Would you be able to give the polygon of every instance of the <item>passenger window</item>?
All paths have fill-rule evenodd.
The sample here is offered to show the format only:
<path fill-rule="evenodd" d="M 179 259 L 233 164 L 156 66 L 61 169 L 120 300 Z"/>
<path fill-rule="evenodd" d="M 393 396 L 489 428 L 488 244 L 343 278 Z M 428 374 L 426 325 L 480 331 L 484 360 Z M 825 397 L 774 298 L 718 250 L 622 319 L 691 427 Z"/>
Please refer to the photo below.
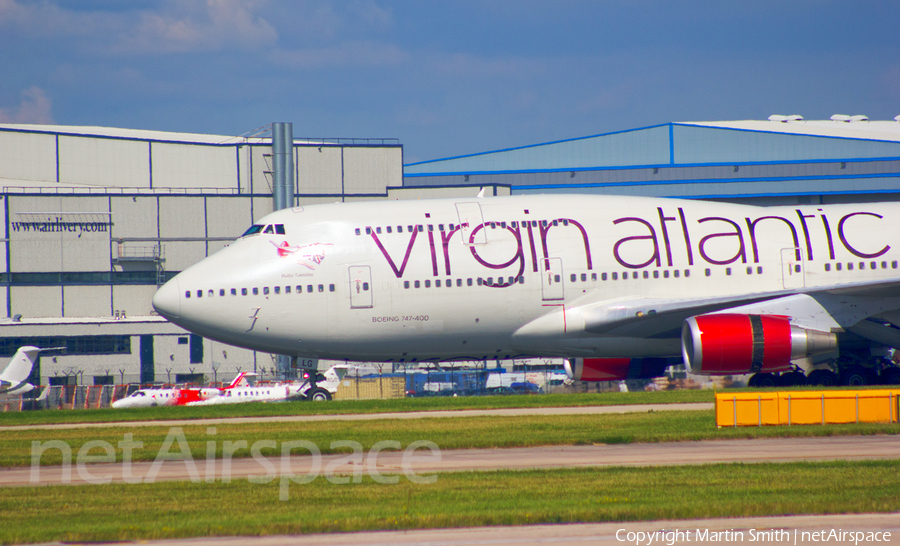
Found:
<path fill-rule="evenodd" d="M 680 271 L 675 269 L 673 273 L 675 278 L 678 278 L 680 275 Z"/>
<path fill-rule="evenodd" d="M 376 227 L 376 234 L 381 234 L 381 227 Z"/>
<path fill-rule="evenodd" d="M 188 299 L 192 296 L 191 295 L 190 291 L 186 291 L 185 294 L 185 298 Z"/>
<path fill-rule="evenodd" d="M 307 285 L 307 293 L 312 293 L 313 291 L 313 285 Z"/>
<path fill-rule="evenodd" d="M 473 286 L 473 280 L 472 278 L 468 278 L 467 281 L 467 286 Z M 480 286 L 480 283 L 479 284 Z"/>
<path fill-rule="evenodd" d="M 601 274 L 601 279 L 602 281 L 606 281 L 607 279 L 607 272 L 606 274 L 605 272 Z"/>
<path fill-rule="evenodd" d="M 441 287 L 441 280 L 439 279 L 437 280 L 435 280 L 435 287 L 437 288 Z"/>
<path fill-rule="evenodd" d="M 705 276 L 709 277 L 710 275 L 711 277 L 711 271 L 708 267 L 706 270 L 705 268 Z"/>
<path fill-rule="evenodd" d="M 561 282 L 561 276 L 559 275 L 554 275 L 554 281 L 558 283 Z"/>
<path fill-rule="evenodd" d="M 842 269 L 842 263 L 839 262 L 835 264 L 835 266 L 837 271 L 841 271 Z"/>
<path fill-rule="evenodd" d="M 203 293 L 202 290 L 197 290 L 196 292 L 197 298 L 202 298 Z"/>
<path fill-rule="evenodd" d="M 391 226 L 387 226 L 386 228 L 386 232 L 390 234 L 391 232 L 392 234 L 392 228 Z"/>
<path fill-rule="evenodd" d="M 826 263 L 825 265 L 824 263 L 824 269 L 827 273 L 828 272 L 831 270 L 831 265 L 830 263 Z"/>
<path fill-rule="evenodd" d="M 572 282 L 576 282 L 577 278 L 577 275 L 575 274 L 571 274 L 570 277 L 570 281 Z"/>
<path fill-rule="evenodd" d="M 248 295 L 248 291 L 247 288 L 242 288 L 241 291 L 241 295 L 244 296 Z"/>
<path fill-rule="evenodd" d="M 323 291 L 324 293 L 324 285 L 320 284 L 319 286 L 318 284 L 318 292 L 322 293 Z"/>
<path fill-rule="evenodd" d="M 285 229 L 283 224 L 276 224 L 275 226 L 275 230 L 276 234 L 286 235 Z"/>
<path fill-rule="evenodd" d="M 493 286 L 493 279 L 492 277 L 488 277 L 486 280 L 485 284 L 488 286 Z"/>
<path fill-rule="evenodd" d="M 329 284 L 329 292 L 335 292 L 335 285 L 333 284 Z"/>
<path fill-rule="evenodd" d="M 252 290 L 253 295 L 258 295 L 259 293 L 259 289 L 257 287 L 253 287 Z"/>
<path fill-rule="evenodd" d="M 356 228 L 355 231 L 355 235 L 359 236 L 360 234 L 361 236 L 361 232 L 359 228 Z"/>
<path fill-rule="evenodd" d="M 219 295 L 221 296 L 225 296 L 225 289 L 220 289 L 219 291 Z"/>
<path fill-rule="evenodd" d="M 658 279 L 659 277 L 659 272 L 658 270 L 654 270 L 653 273 L 653 277 L 654 279 Z"/>
<path fill-rule="evenodd" d="M 214 295 L 214 290 L 210 289 L 207 294 L 208 297 L 213 297 Z"/>
<path fill-rule="evenodd" d="M 586 282 L 587 280 L 587 275 L 585 274 L 581 274 L 581 280 L 582 282 Z"/>
<path fill-rule="evenodd" d="M 726 268 L 726 275 L 729 276 L 731 275 L 732 269 L 730 268 Z"/>
<path fill-rule="evenodd" d="M 611 275 L 611 279 L 614 280 L 618 280 L 618 274 L 617 272 L 613 272 Z M 656 273 L 655 271 L 654 273 Z"/>
<path fill-rule="evenodd" d="M 420 282 L 419 280 L 415 280 L 414 283 L 414 287 L 416 288 L 420 288 Z"/>
<path fill-rule="evenodd" d="M 762 266 L 758 266 L 757 269 L 757 274 L 761 274 L 763 273 L 763 269 Z M 686 270 L 685 274 L 687 277 L 687 273 L 688 273 Z"/>
<path fill-rule="evenodd" d="M 462 279 L 458 279 L 460 278 L 456 279 L 456 285 L 457 287 L 461 287 L 462 285 Z"/>
<path fill-rule="evenodd" d="M 425 288 L 430 288 L 431 286 L 431 281 L 429 280 L 425 280 Z"/>
<path fill-rule="evenodd" d="M 666 269 L 663 273 L 663 277 L 665 278 L 669 278 L 669 271 L 667 270 Z"/>
<path fill-rule="evenodd" d="M 404 281 L 403 285 L 404 289 L 409 289 L 410 285 L 409 281 Z"/>
<path fill-rule="evenodd" d="M 648 279 L 649 278 L 649 274 L 648 271 L 644 270 L 642 275 L 644 279 Z"/>
<path fill-rule="evenodd" d="M 591 280 L 593 281 L 597 281 L 597 275 L 596 273 L 592 273 L 591 276 Z M 644 272 L 645 274 L 645 279 L 647 276 L 646 271 Z"/>
<path fill-rule="evenodd" d="M 444 230 L 444 226 L 443 224 L 439 224 L 438 227 L 439 231 L 443 232 Z"/>
<path fill-rule="evenodd" d="M 274 289 L 274 294 L 280 294 L 280 286 L 275 286 Z"/>
<path fill-rule="evenodd" d="M 371 235 L 372 233 L 371 227 L 366 227 L 365 230 L 367 235 Z"/>
<path fill-rule="evenodd" d="M 269 293 L 269 287 L 264 287 L 263 289 L 263 293 L 264 295 L 268 295 Z"/>
<path fill-rule="evenodd" d="M 690 270 L 686 270 L 688 269 L 684 270 L 684 277 L 690 277 Z M 760 271 L 761 273 L 761 269 L 760 267 Z"/>
<path fill-rule="evenodd" d="M 291 287 L 289 286 L 285 286 L 284 292 L 286 293 L 284 294 L 290 294 L 291 292 Z"/>
<path fill-rule="evenodd" d="M 369 289 L 369 284 L 368 282 L 364 282 L 363 285 L 363 291 L 368 291 Z"/>
<path fill-rule="evenodd" d="M 297 294 L 301 294 L 302 292 L 302 285 L 298 285 L 294 288 L 296 288 L 296 292 Z"/>

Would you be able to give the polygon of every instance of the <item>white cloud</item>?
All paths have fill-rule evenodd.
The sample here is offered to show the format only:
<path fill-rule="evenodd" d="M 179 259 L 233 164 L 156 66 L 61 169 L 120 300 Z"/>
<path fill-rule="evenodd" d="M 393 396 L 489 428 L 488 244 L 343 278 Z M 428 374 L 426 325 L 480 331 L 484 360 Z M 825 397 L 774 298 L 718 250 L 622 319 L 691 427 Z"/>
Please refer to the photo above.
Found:
<path fill-rule="evenodd" d="M 47 97 L 43 89 L 33 86 L 21 92 L 21 101 L 19 105 L 11 109 L 0 109 L 0 123 L 31 124 L 54 124 L 52 113 L 52 103 L 51 99 Z"/>
<path fill-rule="evenodd" d="M 15 0 L 0 0 L 0 27 L 16 31 L 28 38 L 73 38 L 78 40 L 76 46 L 94 55 L 146 55 L 227 50 L 252 50 L 276 44 L 279 34 L 268 21 L 256 14 L 261 5 L 261 1 L 218 0 L 171 2 L 161 4 L 154 10 L 133 10 L 115 11 L 83 11 L 62 8 L 48 3 L 31 4 L 19 3 Z"/>

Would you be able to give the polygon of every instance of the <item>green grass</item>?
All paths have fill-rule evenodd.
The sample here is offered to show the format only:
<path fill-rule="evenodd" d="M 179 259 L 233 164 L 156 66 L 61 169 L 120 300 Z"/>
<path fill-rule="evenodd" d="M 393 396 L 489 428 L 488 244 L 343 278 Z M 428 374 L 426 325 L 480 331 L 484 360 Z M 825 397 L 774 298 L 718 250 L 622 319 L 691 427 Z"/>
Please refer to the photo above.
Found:
<path fill-rule="evenodd" d="M 369 421 L 294 422 L 216 425 L 214 435 L 207 434 L 208 427 L 186 423 L 181 427 L 194 457 L 205 457 L 207 441 L 215 441 L 220 456 L 224 441 L 246 441 L 248 446 L 259 440 L 274 440 L 279 443 L 299 439 L 313 442 L 325 453 L 333 452 L 330 448 L 332 442 L 342 440 L 358 441 L 365 450 L 381 440 L 397 440 L 404 446 L 419 440 L 433 441 L 442 449 L 523 447 L 545 445 L 569 445 L 685 441 L 708 439 L 892 434 L 900 434 L 900 424 L 868 424 L 749 427 L 716 429 L 713 410 L 675 411 L 616 414 L 408 419 L 382 419 Z M 74 456 L 86 441 L 101 440 L 116 446 L 128 432 L 133 434 L 133 440 L 144 442 L 143 449 L 134 451 L 134 460 L 154 460 L 171 427 L 124 427 L 53 430 L 3 431 L 0 435 L 0 466 L 30 466 L 33 441 L 61 440 L 70 446 Z M 59 449 L 49 449 L 41 459 L 43 465 L 62 464 Z M 236 451 L 235 457 L 249 456 L 249 449 Z"/>
<path fill-rule="evenodd" d="M 0 498 L 0 543 L 64 541 L 104 541 L 158 539 L 199 536 L 259 535 L 572 522 L 629 521 L 798 514 L 883 512 L 900 511 L 900 464 L 896 461 L 853 462 L 690 466 L 674 468 L 619 468 L 441 474 L 435 484 L 417 485 L 401 479 L 398 485 L 377 484 L 366 478 L 359 484 L 337 485 L 320 479 L 305 485 L 289 484 L 290 501 L 278 502 L 279 482 L 257 485 L 246 482 L 204 484 L 176 482 L 130 485 L 123 484 L 8 488 Z"/>
<path fill-rule="evenodd" d="M 623 393 L 619 392 L 530 395 L 449 397 L 410 398 L 377 400 L 344 400 L 325 403 L 310 403 L 303 401 L 279 403 L 249 403 L 217 406 L 169 407 L 126 409 L 106 409 L 59 411 L 55 410 L 0 413 L 0 426 L 42 424 L 194 419 L 302 415 L 319 415 L 481 409 L 545 407 L 569 407 L 611 405 L 713 402 L 713 392 L 708 390 L 668 391 Z"/>

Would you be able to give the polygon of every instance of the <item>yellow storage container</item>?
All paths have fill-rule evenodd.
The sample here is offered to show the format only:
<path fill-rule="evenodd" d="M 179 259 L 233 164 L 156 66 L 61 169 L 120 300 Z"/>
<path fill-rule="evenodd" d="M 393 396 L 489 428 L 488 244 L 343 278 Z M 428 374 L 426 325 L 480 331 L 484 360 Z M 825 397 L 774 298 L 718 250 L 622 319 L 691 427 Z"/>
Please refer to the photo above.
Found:
<path fill-rule="evenodd" d="M 715 400 L 716 423 L 718 427 L 814 424 L 832 424 L 870 422 L 900 423 L 900 389 L 878 389 L 880 390 L 771 392 L 759 393 L 716 393 Z"/>

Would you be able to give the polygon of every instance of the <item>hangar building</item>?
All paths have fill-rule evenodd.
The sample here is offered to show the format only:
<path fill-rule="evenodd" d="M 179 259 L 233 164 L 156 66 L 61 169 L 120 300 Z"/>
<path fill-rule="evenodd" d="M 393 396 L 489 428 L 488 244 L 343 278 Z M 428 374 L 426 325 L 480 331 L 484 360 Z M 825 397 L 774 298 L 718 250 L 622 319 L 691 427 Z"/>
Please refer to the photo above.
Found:
<path fill-rule="evenodd" d="M 272 138 L 264 132 L 236 137 L 89 127 L 0 125 L 0 217 L 4 226 L 0 264 L 0 346 L 0 362 L 23 344 L 67 348 L 43 356 L 32 377 L 35 384 L 97 384 L 231 379 L 238 371 L 275 372 L 275 356 L 235 348 L 194 336 L 153 315 L 150 300 L 157 287 L 178 272 L 228 244 L 257 219 L 272 211 Z M 404 165 L 402 145 L 395 139 L 294 139 L 295 199 L 298 206 L 323 202 L 474 195 L 481 187 L 490 187 L 494 195 L 529 193 L 592 193 L 703 198 L 762 204 L 825 203 L 900 199 L 900 121 L 869 121 L 863 116 L 833 116 L 831 120 L 807 121 L 795 116 L 773 116 L 764 121 L 682 122 Z"/>
<path fill-rule="evenodd" d="M 807 121 L 798 116 L 773 115 L 767 120 L 671 123 L 605 134 L 409 164 L 404 167 L 404 184 L 409 187 L 498 184 L 508 186 L 512 194 L 572 192 L 722 200 L 763 205 L 825 203 L 900 199 L 900 115 L 892 121 L 870 121 L 864 116 L 834 115 L 829 120 Z"/>

